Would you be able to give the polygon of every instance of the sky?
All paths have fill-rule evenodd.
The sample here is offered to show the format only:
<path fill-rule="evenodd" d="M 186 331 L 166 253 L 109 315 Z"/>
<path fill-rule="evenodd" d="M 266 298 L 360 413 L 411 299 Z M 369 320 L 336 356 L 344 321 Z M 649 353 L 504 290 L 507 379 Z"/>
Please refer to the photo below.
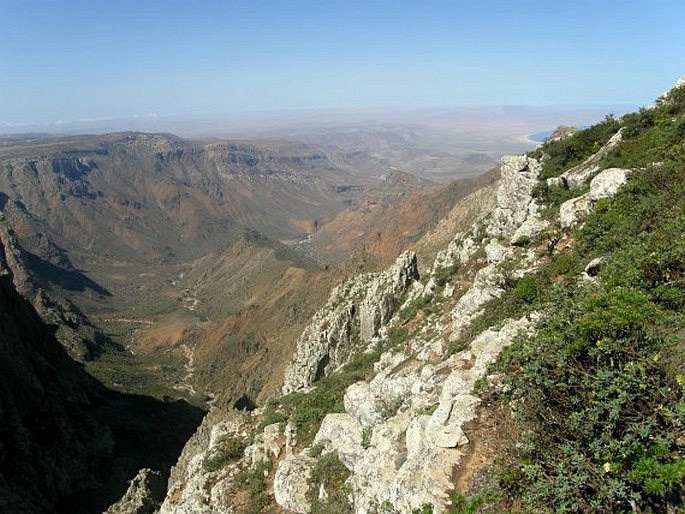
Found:
<path fill-rule="evenodd" d="M 350 109 L 485 105 L 645 105 L 685 74 L 685 0 L 394 0 L 0 0 L 0 125 L 114 117 L 189 115 L 297 109 Z"/>

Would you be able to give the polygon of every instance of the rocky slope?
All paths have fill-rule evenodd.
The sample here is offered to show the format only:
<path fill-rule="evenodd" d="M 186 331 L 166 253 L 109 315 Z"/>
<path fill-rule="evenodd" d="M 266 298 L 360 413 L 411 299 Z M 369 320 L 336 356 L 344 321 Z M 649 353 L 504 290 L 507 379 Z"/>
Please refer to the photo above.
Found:
<path fill-rule="evenodd" d="M 555 313 L 536 300 L 540 277 L 562 268 L 569 259 L 588 259 L 568 279 L 559 274 L 555 280 L 568 280 L 568 290 L 550 288 L 550 294 L 573 296 L 572 288 L 594 287 L 606 256 L 592 259 L 573 253 L 580 228 L 596 209 L 607 213 L 608 200 L 646 171 L 630 164 L 621 152 L 633 151 L 621 141 L 627 130 L 634 146 L 641 142 L 634 118 L 610 119 L 597 128 L 564 135 L 530 155 L 504 157 L 492 210 L 466 230 L 456 233 L 425 271 L 420 272 L 414 252 L 405 252 L 384 272 L 361 275 L 340 285 L 298 338 L 297 349 L 286 370 L 282 392 L 252 413 L 215 409 L 187 445 L 169 480 L 169 490 L 160 511 L 165 513 L 286 511 L 291 512 L 448 512 L 456 493 L 465 494 L 471 486 L 464 477 L 476 477 L 493 459 L 497 440 L 511 438 L 516 434 L 490 434 L 491 439 L 483 442 L 476 427 L 492 415 L 483 395 L 500 394 L 509 387 L 491 368 L 503 351 L 518 341 L 532 341 Z M 564 147 L 566 138 L 577 138 L 586 156 L 553 174 L 549 171 L 560 161 L 552 152 Z M 677 89 L 658 103 L 659 114 L 678 124 L 685 113 L 668 103 L 684 96 Z M 675 305 L 682 271 L 675 262 L 665 278 L 671 306 Z M 676 488 L 678 479 L 660 475 L 663 483 Z M 588 511 L 604 512 L 598 503 L 588 503 Z M 645 473 L 644 466 L 629 477 L 634 482 Z M 474 464 L 474 447 L 483 452 L 479 464 Z M 610 462 L 604 464 L 604 474 L 616 472 Z M 443 241 L 439 230 L 425 239 Z M 656 173 L 667 166 L 663 163 L 649 166 Z M 668 464 L 668 473 L 675 473 L 676 461 Z M 636 513 L 638 495 L 629 501 Z M 678 151 L 669 142 L 664 152 Z M 513 404 L 509 405 L 503 404 L 505 418 Z M 543 502 L 532 510 L 548 509 Z M 607 134 L 585 141 L 596 133 Z"/>

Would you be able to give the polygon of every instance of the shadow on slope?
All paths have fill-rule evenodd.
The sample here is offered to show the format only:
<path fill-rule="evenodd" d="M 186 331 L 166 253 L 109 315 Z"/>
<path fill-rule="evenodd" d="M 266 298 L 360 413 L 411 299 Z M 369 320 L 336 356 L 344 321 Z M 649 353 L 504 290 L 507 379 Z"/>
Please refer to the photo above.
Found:
<path fill-rule="evenodd" d="M 185 442 L 201 422 L 203 411 L 184 402 L 163 402 L 140 396 L 125 395 L 109 390 L 84 372 L 80 365 L 71 359 L 36 313 L 31 304 L 17 293 L 8 274 L 0 268 L 0 511 L 22 513 L 68 512 L 73 513 L 102 512 L 126 490 L 128 480 L 143 466 L 161 470 L 166 474 L 179 455 Z"/>
<path fill-rule="evenodd" d="M 38 277 L 40 283 L 51 283 L 56 285 L 63 289 L 76 292 L 84 292 L 87 288 L 100 295 L 109 297 L 112 294 L 106 289 L 77 269 L 67 269 L 51 263 L 34 254 L 24 250 L 27 265 Z"/>

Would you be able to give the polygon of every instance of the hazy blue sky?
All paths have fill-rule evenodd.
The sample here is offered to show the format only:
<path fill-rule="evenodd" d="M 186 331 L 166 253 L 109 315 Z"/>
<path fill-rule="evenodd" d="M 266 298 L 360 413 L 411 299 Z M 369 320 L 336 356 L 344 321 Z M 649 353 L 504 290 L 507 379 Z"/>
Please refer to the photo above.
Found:
<path fill-rule="evenodd" d="M 349 108 L 470 105 L 619 104 L 645 104 L 685 73 L 685 0 L 483 0 L 465 1 L 411 0 L 228 0 L 220 1 L 184 0 L 0 0 L 0 123 L 84 118 L 107 116 L 159 115 L 303 108 Z"/>

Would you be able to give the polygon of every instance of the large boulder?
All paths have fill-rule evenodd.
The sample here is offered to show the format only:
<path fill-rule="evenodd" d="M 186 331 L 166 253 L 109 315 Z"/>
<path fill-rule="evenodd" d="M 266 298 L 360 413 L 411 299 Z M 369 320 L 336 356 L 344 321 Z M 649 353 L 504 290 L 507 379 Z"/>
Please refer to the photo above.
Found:
<path fill-rule="evenodd" d="M 579 222 L 592 208 L 592 201 L 588 193 L 579 197 L 573 198 L 563 203 L 560 207 L 560 224 L 562 228 L 568 228 L 573 226 Z"/>
<path fill-rule="evenodd" d="M 590 190 L 589 195 L 591 200 L 595 202 L 603 198 L 608 198 L 613 196 L 618 192 L 619 188 L 626 183 L 630 170 L 618 168 L 611 168 L 603 171 L 593 178 L 590 183 Z"/>
<path fill-rule="evenodd" d="M 276 502 L 283 508 L 298 514 L 309 514 L 310 508 L 308 496 L 310 492 L 310 481 L 314 459 L 302 454 L 292 455 L 280 462 L 276 471 L 273 485 Z"/>

